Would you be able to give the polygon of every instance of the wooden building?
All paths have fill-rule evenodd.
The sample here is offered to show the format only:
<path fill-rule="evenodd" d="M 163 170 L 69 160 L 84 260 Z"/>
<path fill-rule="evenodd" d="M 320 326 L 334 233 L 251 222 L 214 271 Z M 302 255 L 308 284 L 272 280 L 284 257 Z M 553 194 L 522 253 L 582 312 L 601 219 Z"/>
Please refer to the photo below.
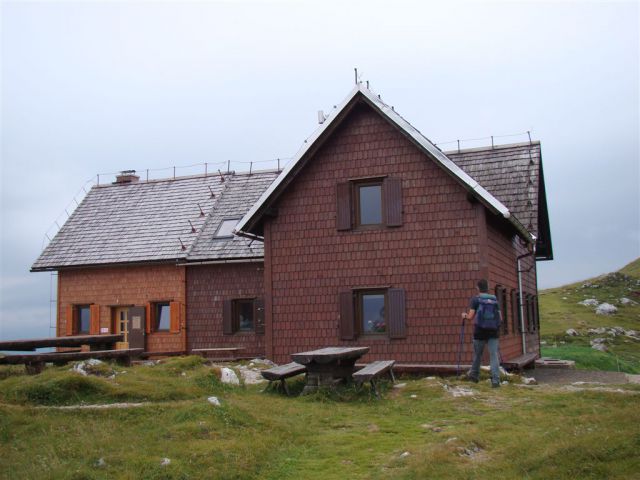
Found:
<path fill-rule="evenodd" d="M 553 259 L 539 141 L 444 153 L 363 85 L 358 85 L 324 122 L 284 171 L 193 177 L 146 182 L 125 175 L 112 185 L 94 187 L 31 269 L 59 271 L 58 334 L 139 329 L 138 341 L 149 351 L 187 351 L 197 348 L 241 347 L 245 356 L 263 355 L 279 363 L 288 362 L 292 352 L 333 345 L 370 346 L 366 360 L 393 359 L 405 364 L 455 364 L 460 331 L 460 313 L 466 308 L 478 278 L 487 278 L 501 301 L 505 319 L 501 343 L 503 359 L 515 358 L 525 352 L 539 353 L 539 322 L 537 308 L 536 261 Z M 470 342 L 466 342 L 462 361 L 471 361 Z"/>

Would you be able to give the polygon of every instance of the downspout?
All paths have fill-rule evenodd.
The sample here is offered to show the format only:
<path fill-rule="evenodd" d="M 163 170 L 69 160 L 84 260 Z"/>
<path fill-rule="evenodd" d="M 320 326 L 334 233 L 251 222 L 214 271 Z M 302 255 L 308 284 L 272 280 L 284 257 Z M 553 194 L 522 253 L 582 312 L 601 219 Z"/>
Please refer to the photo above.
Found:
<path fill-rule="evenodd" d="M 524 296 L 522 284 L 522 273 L 524 272 L 521 268 L 521 260 L 525 258 L 530 256 L 535 255 L 535 243 L 533 243 L 531 251 L 528 252 L 517 257 L 517 271 L 518 277 L 519 301 L 520 323 L 521 334 L 522 350 L 523 355 L 526 354 L 526 332 L 524 326 Z"/>

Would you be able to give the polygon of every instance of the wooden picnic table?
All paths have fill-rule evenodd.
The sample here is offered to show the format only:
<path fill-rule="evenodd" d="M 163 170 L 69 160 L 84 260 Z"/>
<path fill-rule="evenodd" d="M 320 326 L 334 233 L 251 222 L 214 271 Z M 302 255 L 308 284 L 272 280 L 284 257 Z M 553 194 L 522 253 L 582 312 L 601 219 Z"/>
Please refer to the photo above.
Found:
<path fill-rule="evenodd" d="M 302 393 L 304 394 L 315 391 L 321 386 L 331 386 L 341 381 L 351 382 L 354 369 L 355 362 L 369 351 L 369 347 L 329 347 L 311 351 L 291 354 L 292 360 L 297 363 L 303 365 L 307 368 L 307 384 Z"/>

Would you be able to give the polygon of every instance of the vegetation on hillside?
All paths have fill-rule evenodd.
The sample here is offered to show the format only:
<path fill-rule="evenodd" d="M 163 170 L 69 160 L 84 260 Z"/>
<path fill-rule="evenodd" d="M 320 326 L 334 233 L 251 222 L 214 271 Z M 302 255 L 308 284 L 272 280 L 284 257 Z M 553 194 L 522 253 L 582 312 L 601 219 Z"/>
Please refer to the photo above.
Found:
<path fill-rule="evenodd" d="M 611 331 L 611 327 L 618 327 L 627 332 L 631 331 L 640 332 L 640 258 L 619 271 L 584 281 L 540 292 L 539 297 L 541 324 L 542 355 L 575 360 L 578 368 L 609 370 L 617 370 L 629 373 L 640 373 L 640 340 L 635 336 Z M 591 299 L 596 300 L 598 304 L 607 303 L 616 307 L 616 313 L 608 315 L 597 315 L 595 305 L 583 305 L 579 303 Z M 607 352 L 594 350 L 590 342 L 601 337 Z M 578 335 L 566 334 L 569 329 L 575 330 Z M 596 329 L 608 328 L 603 332 Z"/>
<path fill-rule="evenodd" d="M 370 395 L 367 387 L 357 392 L 352 386 L 304 397 L 288 397 L 276 392 L 262 393 L 263 386 L 231 386 L 220 383 L 217 369 L 203 364 L 200 359 L 189 357 L 156 364 L 127 367 L 109 366 L 110 371 L 84 377 L 66 367 L 52 367 L 35 376 L 26 376 L 15 368 L 0 377 L 0 479 L 306 479 L 527 478 L 534 479 L 591 478 L 628 479 L 640 472 L 637 398 L 640 394 L 637 384 L 606 388 L 525 387 L 511 383 L 495 391 L 486 381 L 477 385 L 433 378 L 402 379 L 403 389 L 384 385 L 381 400 Z M 96 409 L 62 409 L 58 407 L 125 401 L 143 402 L 128 408 Z M 291 380 L 292 391 L 300 392 L 303 379 Z M 215 394 L 222 406 L 213 406 L 206 399 Z M 472 395 L 456 397 L 451 393 L 462 390 Z"/>

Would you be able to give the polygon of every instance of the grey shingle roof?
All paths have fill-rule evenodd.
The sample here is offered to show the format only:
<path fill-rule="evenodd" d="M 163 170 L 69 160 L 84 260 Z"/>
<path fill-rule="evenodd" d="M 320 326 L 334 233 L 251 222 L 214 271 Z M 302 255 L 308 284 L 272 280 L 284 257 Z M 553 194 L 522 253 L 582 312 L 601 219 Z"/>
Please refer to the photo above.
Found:
<path fill-rule="evenodd" d="M 125 184 L 114 184 L 93 187 L 33 265 L 32 271 L 76 266 L 139 262 L 186 261 L 193 260 L 259 257 L 263 255 L 262 246 L 242 238 L 211 239 L 221 219 L 232 216 L 241 217 L 275 178 L 276 172 L 263 172 L 250 175 L 227 175 L 222 183 L 219 176 L 203 176 Z M 193 234 L 189 220 L 195 229 Z M 200 206 L 205 215 L 201 215 Z"/>
<path fill-rule="evenodd" d="M 541 150 L 539 142 L 533 142 L 465 150 L 445 152 L 446 155 L 494 196 L 501 201 L 528 231 L 538 235 L 538 216 L 540 181 L 544 179 L 541 175 Z"/>

